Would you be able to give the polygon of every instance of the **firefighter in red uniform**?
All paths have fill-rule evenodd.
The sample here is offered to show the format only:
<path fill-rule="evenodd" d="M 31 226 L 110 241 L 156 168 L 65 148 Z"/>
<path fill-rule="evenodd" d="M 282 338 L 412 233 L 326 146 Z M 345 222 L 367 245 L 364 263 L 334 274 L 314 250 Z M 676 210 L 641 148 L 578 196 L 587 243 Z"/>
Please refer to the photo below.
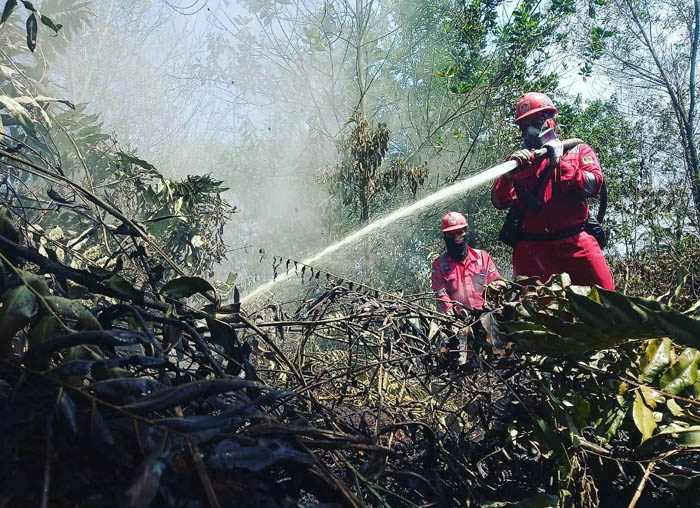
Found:
<path fill-rule="evenodd" d="M 513 275 L 537 276 L 544 282 L 555 274 L 568 272 L 574 285 L 594 285 L 613 290 L 614 284 L 611 273 L 596 239 L 584 229 L 589 210 L 587 200 L 600 192 L 603 182 L 601 167 L 592 148 L 583 142 L 564 153 L 562 143 L 555 134 L 556 123 L 553 116 L 558 112 L 548 96 L 533 91 L 524 95 L 517 105 L 514 122 L 521 128 L 524 148 L 513 153 L 509 158 L 520 163 L 518 168 L 497 179 L 493 187 L 491 197 L 493 205 L 499 209 L 514 207 L 522 213 L 522 226 L 513 253 Z M 543 147 L 547 148 L 548 157 L 536 162 L 531 151 Z M 552 167 L 546 172 L 539 187 L 538 180 L 550 163 Z"/>
<path fill-rule="evenodd" d="M 432 286 L 438 298 L 441 309 L 445 312 L 451 312 L 459 313 L 464 309 L 483 309 L 483 289 L 493 280 L 501 278 L 492 259 L 486 251 L 474 249 L 467 246 L 466 235 L 468 224 L 464 216 L 457 212 L 449 212 L 443 217 L 441 229 L 445 242 L 447 251 L 435 260 L 432 265 Z"/>

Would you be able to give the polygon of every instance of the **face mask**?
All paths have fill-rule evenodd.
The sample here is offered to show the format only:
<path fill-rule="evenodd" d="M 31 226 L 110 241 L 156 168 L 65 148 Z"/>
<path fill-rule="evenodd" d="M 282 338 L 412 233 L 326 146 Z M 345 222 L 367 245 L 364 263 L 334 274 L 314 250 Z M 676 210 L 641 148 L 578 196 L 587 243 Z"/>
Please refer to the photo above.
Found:
<path fill-rule="evenodd" d="M 546 126 L 548 125 L 544 121 L 541 127 L 533 125 L 528 126 L 527 130 L 523 133 L 523 145 L 529 149 L 537 149 L 542 147 L 546 143 L 557 138 L 555 131 L 551 128 Z"/>
<path fill-rule="evenodd" d="M 466 236 L 462 237 L 461 243 L 457 243 L 455 237 L 449 236 L 445 236 L 445 242 L 447 251 L 449 255 L 453 258 L 458 261 L 462 261 L 466 257 L 467 251 L 467 241 Z"/>

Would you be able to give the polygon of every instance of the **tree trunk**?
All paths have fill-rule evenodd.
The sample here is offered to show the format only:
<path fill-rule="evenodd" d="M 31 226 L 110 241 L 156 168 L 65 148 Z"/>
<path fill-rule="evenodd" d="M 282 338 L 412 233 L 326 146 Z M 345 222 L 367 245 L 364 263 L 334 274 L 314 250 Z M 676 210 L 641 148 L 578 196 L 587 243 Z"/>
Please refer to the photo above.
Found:
<path fill-rule="evenodd" d="M 367 24 L 365 17 L 366 13 L 362 2 L 364 0 L 356 0 L 357 45 L 356 49 L 357 53 L 356 64 L 357 68 L 358 84 L 360 94 L 359 109 L 362 114 L 363 118 L 367 119 L 367 104 L 366 93 L 367 91 L 366 66 L 365 32 Z"/>
<path fill-rule="evenodd" d="M 686 128 L 686 132 L 688 140 L 688 169 L 691 182 L 696 215 L 696 221 L 700 232 L 700 163 L 698 159 L 698 151 L 694 131 L 696 100 L 696 72 L 698 52 L 698 46 L 700 42 L 700 0 L 694 0 L 694 20 L 693 35 L 690 58 L 689 97 L 690 101 Z"/>

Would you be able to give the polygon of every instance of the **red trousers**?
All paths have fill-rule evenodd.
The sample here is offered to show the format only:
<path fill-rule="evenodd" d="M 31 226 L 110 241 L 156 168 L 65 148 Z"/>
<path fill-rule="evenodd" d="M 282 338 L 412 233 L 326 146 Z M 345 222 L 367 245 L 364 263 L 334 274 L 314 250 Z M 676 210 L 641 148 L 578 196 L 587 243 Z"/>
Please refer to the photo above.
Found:
<path fill-rule="evenodd" d="M 600 248 L 597 242 L 593 236 L 584 231 L 576 235 L 559 240 L 549 241 L 519 241 L 513 251 L 513 267 L 514 275 L 535 276 L 546 282 L 552 275 L 567 272 L 570 276 L 573 285 L 597 285 L 605 289 L 614 290 L 615 286 L 611 273 Z"/>

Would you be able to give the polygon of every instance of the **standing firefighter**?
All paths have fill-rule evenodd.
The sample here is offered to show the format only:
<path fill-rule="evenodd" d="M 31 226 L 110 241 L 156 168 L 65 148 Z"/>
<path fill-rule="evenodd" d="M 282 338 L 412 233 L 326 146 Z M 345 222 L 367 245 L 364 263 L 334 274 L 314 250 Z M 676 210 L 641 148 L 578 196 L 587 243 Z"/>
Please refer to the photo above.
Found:
<path fill-rule="evenodd" d="M 499 178 L 494 184 L 491 197 L 493 205 L 499 209 L 511 208 L 500 238 L 513 246 L 513 275 L 536 276 L 545 281 L 555 274 L 567 272 L 575 285 L 598 285 L 606 289 L 614 289 L 614 282 L 598 241 L 586 228 L 589 210 L 587 199 L 598 195 L 603 184 L 602 169 L 592 148 L 584 142 L 565 152 L 562 144 L 555 133 L 556 123 L 554 119 L 557 110 L 548 96 L 533 91 L 524 95 L 517 105 L 514 122 L 520 127 L 524 148 L 513 153 L 509 159 L 519 161 L 519 167 Z M 535 161 L 532 151 L 542 147 L 547 148 L 548 158 Z"/>
<path fill-rule="evenodd" d="M 443 217 L 441 227 L 447 250 L 432 263 L 432 286 L 438 298 L 441 309 L 445 312 L 459 313 L 466 309 L 482 309 L 484 288 L 493 280 L 501 277 L 490 255 L 485 251 L 468 247 L 466 239 L 468 224 L 464 216 L 457 212 L 449 212 Z"/>

